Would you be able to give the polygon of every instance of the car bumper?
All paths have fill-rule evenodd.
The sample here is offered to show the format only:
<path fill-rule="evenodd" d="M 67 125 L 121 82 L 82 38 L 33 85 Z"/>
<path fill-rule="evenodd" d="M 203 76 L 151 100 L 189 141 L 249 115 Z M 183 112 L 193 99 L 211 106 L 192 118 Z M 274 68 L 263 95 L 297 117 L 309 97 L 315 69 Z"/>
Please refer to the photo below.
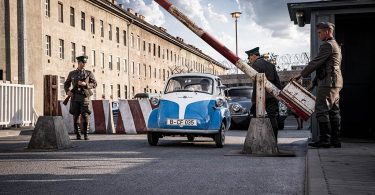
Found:
<path fill-rule="evenodd" d="M 248 114 L 231 114 L 231 118 L 233 123 L 238 124 L 245 123 L 249 123 L 250 121 L 250 115 Z"/>
<path fill-rule="evenodd" d="M 215 134 L 219 132 L 219 130 L 208 130 L 190 129 L 169 129 L 153 128 L 149 128 L 148 131 L 149 132 L 167 133 L 172 134 Z"/>

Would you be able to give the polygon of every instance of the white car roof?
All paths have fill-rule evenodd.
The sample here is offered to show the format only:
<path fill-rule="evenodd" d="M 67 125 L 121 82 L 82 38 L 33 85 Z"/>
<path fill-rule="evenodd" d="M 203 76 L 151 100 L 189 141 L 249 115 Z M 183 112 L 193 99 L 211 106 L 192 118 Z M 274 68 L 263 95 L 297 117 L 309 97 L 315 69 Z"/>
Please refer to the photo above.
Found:
<path fill-rule="evenodd" d="M 193 76 L 204 77 L 208 77 L 213 79 L 214 80 L 220 77 L 217 76 L 212 74 L 204 73 L 181 73 L 179 74 L 175 74 L 170 77 L 171 78 L 185 76 Z"/>

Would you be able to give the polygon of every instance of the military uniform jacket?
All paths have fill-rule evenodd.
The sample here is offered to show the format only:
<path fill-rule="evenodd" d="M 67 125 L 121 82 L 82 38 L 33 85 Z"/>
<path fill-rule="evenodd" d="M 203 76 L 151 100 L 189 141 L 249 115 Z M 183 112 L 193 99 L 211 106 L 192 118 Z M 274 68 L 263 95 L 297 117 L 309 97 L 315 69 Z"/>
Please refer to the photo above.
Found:
<path fill-rule="evenodd" d="M 342 58 L 340 46 L 337 43 L 335 39 L 331 38 L 323 42 L 319 49 L 319 53 L 313 60 L 309 62 L 307 66 L 302 70 L 301 75 L 302 77 L 306 77 L 316 70 L 316 77 L 317 85 L 321 87 L 332 87 L 343 88 L 343 80 L 341 72 L 341 62 Z"/>
<path fill-rule="evenodd" d="M 93 94 L 91 90 L 97 86 L 97 83 L 93 74 L 91 71 L 83 69 L 81 70 L 77 69 L 70 72 L 64 84 L 64 88 L 65 92 L 72 91 L 74 95 L 72 99 L 72 101 L 82 101 L 86 100 Z M 85 82 L 88 84 L 85 86 L 78 86 L 78 81 L 81 81 L 80 80 Z M 71 90 L 70 88 L 72 84 L 73 88 Z"/>
<path fill-rule="evenodd" d="M 260 57 L 251 65 L 258 73 L 265 73 L 267 80 L 274 84 L 277 88 L 281 89 L 282 88 L 280 80 L 278 75 L 276 69 L 275 65 L 274 65 Z M 256 84 L 254 81 L 254 88 L 252 97 L 252 101 L 255 102 L 256 98 L 256 90 L 255 88 Z M 270 98 L 273 97 L 272 95 L 267 92 L 266 94 L 266 98 Z"/>

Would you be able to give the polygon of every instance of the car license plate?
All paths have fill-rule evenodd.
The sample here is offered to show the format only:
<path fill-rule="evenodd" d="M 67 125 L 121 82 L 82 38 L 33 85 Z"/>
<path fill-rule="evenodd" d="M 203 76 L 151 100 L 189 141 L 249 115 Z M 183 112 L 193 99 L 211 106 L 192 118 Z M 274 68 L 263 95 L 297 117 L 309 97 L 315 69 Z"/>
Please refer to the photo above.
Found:
<path fill-rule="evenodd" d="M 197 126 L 197 120 L 193 119 L 167 119 L 167 125 L 185 126 Z"/>

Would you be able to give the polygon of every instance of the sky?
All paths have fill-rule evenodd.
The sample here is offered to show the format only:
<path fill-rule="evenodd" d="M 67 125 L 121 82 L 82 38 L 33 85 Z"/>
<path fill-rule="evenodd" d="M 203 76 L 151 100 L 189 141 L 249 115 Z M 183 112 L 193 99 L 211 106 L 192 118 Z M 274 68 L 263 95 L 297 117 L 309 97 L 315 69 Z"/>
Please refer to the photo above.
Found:
<path fill-rule="evenodd" d="M 260 53 L 273 53 L 280 56 L 288 54 L 299 54 L 310 51 L 310 24 L 300 28 L 291 21 L 288 12 L 287 3 L 294 2 L 309 1 L 307 0 L 170 0 L 173 4 L 191 19 L 199 26 L 211 35 L 215 37 L 223 44 L 234 53 L 236 52 L 235 19 L 231 17 L 230 13 L 237 11 L 242 12 L 237 24 L 238 42 L 238 55 L 243 61 L 247 59 L 246 51 L 256 47 L 260 47 Z M 155 2 L 151 0 L 118 0 L 118 3 L 124 4 L 126 8 L 130 8 L 146 17 L 146 21 L 153 25 L 161 26 L 167 29 L 169 34 L 183 38 L 185 43 L 194 45 L 219 62 L 228 64 L 227 60 L 171 15 Z"/>

